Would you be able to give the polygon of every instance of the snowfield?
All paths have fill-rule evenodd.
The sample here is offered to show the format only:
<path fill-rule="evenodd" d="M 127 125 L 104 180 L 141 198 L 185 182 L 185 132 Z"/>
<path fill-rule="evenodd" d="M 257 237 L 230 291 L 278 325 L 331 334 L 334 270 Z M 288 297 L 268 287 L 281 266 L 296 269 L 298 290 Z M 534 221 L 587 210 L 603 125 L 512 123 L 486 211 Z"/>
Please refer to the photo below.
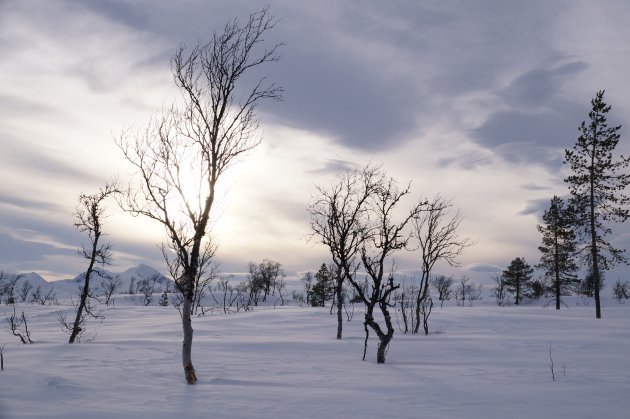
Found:
<path fill-rule="evenodd" d="M 106 312 L 104 323 L 87 323 L 97 334 L 93 342 L 70 345 L 57 323 L 58 311 L 68 307 L 18 304 L 18 312 L 25 310 L 35 344 L 23 345 L 12 335 L 4 318 L 12 314 L 11 306 L 1 306 L 0 345 L 7 344 L 4 354 L 5 370 L 0 372 L 0 419 L 15 418 L 399 418 L 630 418 L 630 305 L 604 299 L 603 320 L 594 319 L 594 307 L 575 297 L 560 312 L 539 302 L 524 306 L 498 307 L 486 299 L 471 307 L 446 306 L 433 308 L 429 336 L 395 334 L 384 365 L 375 364 L 376 339 L 370 339 L 367 361 L 361 361 L 363 342 L 362 310 L 357 306 L 353 321 L 344 324 L 344 340 L 335 340 L 336 322 L 327 309 L 298 307 L 258 308 L 253 311 L 229 315 L 213 314 L 194 318 L 193 360 L 200 381 L 195 386 L 186 385 L 181 364 L 181 324 L 178 312 L 172 307 L 120 305 Z M 555 382 L 550 371 L 549 347 L 554 361 Z"/>

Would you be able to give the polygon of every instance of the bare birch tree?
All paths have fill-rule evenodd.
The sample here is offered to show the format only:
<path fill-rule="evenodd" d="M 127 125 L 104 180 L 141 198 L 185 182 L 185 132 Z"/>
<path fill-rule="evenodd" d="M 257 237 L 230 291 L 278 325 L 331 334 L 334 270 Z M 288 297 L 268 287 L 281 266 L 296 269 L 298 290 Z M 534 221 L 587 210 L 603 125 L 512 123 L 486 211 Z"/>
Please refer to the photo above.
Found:
<path fill-rule="evenodd" d="M 313 235 L 329 248 L 334 263 L 339 271 L 337 286 L 338 301 L 342 301 L 339 294 L 345 280 L 351 283 L 358 297 L 366 306 L 364 325 L 366 335 L 363 358 L 365 358 L 370 329 L 378 335 L 377 363 L 384 363 L 386 352 L 395 331 L 389 310 L 394 307 L 393 294 L 400 286 L 394 281 L 395 263 L 392 259 L 396 252 L 406 248 L 411 236 L 410 222 L 422 209 L 422 204 L 415 205 L 409 213 L 396 221 L 399 214 L 399 205 L 402 199 L 409 194 L 409 186 L 401 190 L 394 179 L 386 177 L 382 171 L 374 167 L 368 166 L 361 170 L 347 171 L 340 176 L 338 183 L 329 189 L 318 187 L 316 201 L 309 207 Z M 356 274 L 359 269 L 364 269 L 367 275 L 368 287 L 359 281 Z M 341 338 L 342 304 L 338 304 L 338 338 Z M 378 308 L 385 322 L 384 326 L 379 323 L 375 312 Z"/>
<path fill-rule="evenodd" d="M 336 274 L 335 292 L 337 301 L 341 301 L 344 282 L 355 276 L 357 269 L 361 266 L 360 251 L 363 244 L 366 239 L 365 225 L 369 199 L 375 191 L 379 180 L 380 174 L 377 168 L 368 166 L 361 170 L 349 170 L 340 175 L 338 183 L 329 189 L 317 186 L 316 198 L 309 207 L 313 236 L 328 248 L 335 266 Z M 342 304 L 337 304 L 337 339 L 342 339 L 343 321 Z"/>
<path fill-rule="evenodd" d="M 360 251 L 362 265 L 368 275 L 369 285 L 367 290 L 353 277 L 348 278 L 366 307 L 364 322 L 365 333 L 364 360 L 370 328 L 376 333 L 379 339 L 377 350 L 377 363 L 384 363 L 387 349 L 394 333 L 394 327 L 389 309 L 396 306 L 389 301 L 393 292 L 397 290 L 401 285 L 394 283 L 395 263 L 392 259 L 396 252 L 407 249 L 408 244 L 412 233 L 408 227 L 411 222 L 422 210 L 423 203 L 416 204 L 404 217 L 398 217 L 399 205 L 402 199 L 410 193 L 410 186 L 400 190 L 394 178 L 387 178 L 381 172 L 375 191 L 371 194 L 364 235 Z M 375 318 L 374 310 L 377 306 L 385 323 L 383 328 Z M 390 263 L 392 268 L 387 269 Z"/>
<path fill-rule="evenodd" d="M 102 223 L 104 216 L 104 201 L 109 197 L 119 192 L 115 184 L 109 182 L 98 193 L 91 195 L 82 194 L 79 199 L 80 203 L 75 214 L 76 219 L 75 226 L 78 231 L 87 233 L 90 244 L 87 248 L 83 245 L 78 253 L 89 261 L 87 270 L 86 270 L 74 321 L 71 326 L 63 320 L 62 325 L 70 334 L 69 343 L 74 343 L 77 338 L 83 331 L 86 316 L 91 315 L 95 316 L 88 301 L 91 296 L 90 291 L 90 281 L 93 273 L 98 273 L 95 268 L 96 263 L 103 265 L 111 263 L 111 247 L 110 243 L 102 244 L 101 239 L 103 234 Z"/>
<path fill-rule="evenodd" d="M 458 210 L 455 214 L 451 215 L 447 212 L 453 203 L 437 194 L 433 200 L 426 203 L 423 209 L 413 221 L 415 237 L 418 241 L 421 254 L 421 274 L 419 290 L 416 297 L 415 314 L 415 327 L 412 333 L 417 334 L 419 330 L 422 308 L 427 306 L 423 302 L 427 297 L 432 269 L 438 261 L 444 261 L 451 266 L 458 266 L 457 259 L 466 247 L 470 246 L 474 243 L 466 238 L 460 238 L 457 231 L 462 220 L 461 214 Z"/>
<path fill-rule="evenodd" d="M 245 76 L 265 63 L 278 61 L 280 44 L 262 50 L 263 36 L 276 25 L 276 17 L 266 7 L 251 14 L 243 24 L 236 19 L 229 22 L 207 42 L 199 42 L 192 50 L 182 45 L 172 57 L 171 65 L 175 83 L 182 93 L 181 105 L 174 105 L 155 118 L 143 132 L 121 138 L 119 145 L 128 161 L 134 165 L 139 175 L 140 187 L 130 194 L 124 205 L 132 214 L 145 216 L 160 223 L 166 230 L 168 251 L 164 253 L 170 266 L 176 266 L 174 278 L 183 291 L 182 315 L 183 337 L 182 359 L 186 381 L 193 385 L 197 380 L 192 358 L 193 331 L 191 317 L 195 287 L 216 193 L 217 183 L 230 167 L 258 144 L 256 107 L 262 100 L 281 100 L 282 89 L 263 77 L 248 88 Z"/>

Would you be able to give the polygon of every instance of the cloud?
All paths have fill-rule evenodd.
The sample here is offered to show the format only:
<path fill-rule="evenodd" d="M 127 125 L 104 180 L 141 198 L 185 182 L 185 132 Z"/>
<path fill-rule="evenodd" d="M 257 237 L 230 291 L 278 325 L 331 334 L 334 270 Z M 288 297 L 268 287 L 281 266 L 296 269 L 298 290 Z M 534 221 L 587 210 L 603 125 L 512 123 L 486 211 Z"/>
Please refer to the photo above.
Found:
<path fill-rule="evenodd" d="M 501 272 L 503 268 L 493 264 L 483 263 L 478 262 L 476 263 L 472 263 L 468 265 L 462 267 L 463 270 L 471 271 L 473 272 L 488 273 Z"/>
<path fill-rule="evenodd" d="M 526 206 L 523 210 L 519 211 L 518 215 L 536 215 L 540 221 L 544 212 L 549 208 L 551 197 L 547 197 L 549 198 L 544 198 L 532 200 L 527 202 Z"/>
<path fill-rule="evenodd" d="M 553 170 L 559 170 L 562 166 L 564 148 L 570 147 L 577 138 L 577 128 L 585 116 L 586 103 L 578 103 L 567 98 L 562 92 L 562 85 L 572 77 L 588 68 L 584 62 L 574 61 L 550 70 L 542 68 L 529 71 L 517 77 L 504 89 L 497 94 L 506 108 L 493 113 L 479 126 L 471 131 L 473 142 L 487 149 L 491 150 L 506 161 L 517 164 L 539 164 Z"/>
<path fill-rule="evenodd" d="M 55 156 L 46 149 L 47 147 L 35 144 L 28 141 L 19 141 L 7 136 L 0 137 L 0 145 L 3 151 L 2 159 L 5 165 L 13 167 L 16 172 L 26 173 L 29 176 L 39 175 L 48 178 L 63 178 L 75 180 L 80 179 L 100 183 L 102 180 L 86 170 L 80 170 L 74 164 L 63 161 Z"/>
<path fill-rule="evenodd" d="M 23 262 L 44 261 L 46 256 L 63 255 L 68 255 L 74 253 L 66 248 L 60 248 L 53 245 L 40 242 L 31 241 L 20 239 L 4 233 L 0 233 L 0 263 L 13 266 L 17 263 Z"/>
<path fill-rule="evenodd" d="M 27 114 L 33 117 L 38 117 L 44 114 L 51 114 L 55 113 L 54 109 L 46 105 L 22 98 L 10 95 L 0 93 L 0 113 L 3 117 L 12 116 L 20 116 Z"/>
<path fill-rule="evenodd" d="M 33 208 L 37 208 L 42 209 L 46 211 L 60 211 L 62 208 L 57 204 L 36 199 L 24 198 L 15 196 L 15 192 L 11 193 L 6 191 L 0 191 L 0 207 L 6 205 L 21 209 Z"/>
<path fill-rule="evenodd" d="M 350 170 L 356 169 L 358 166 L 353 162 L 337 159 L 328 159 L 325 163 L 323 167 L 312 170 L 309 172 L 316 174 L 338 174 Z"/>

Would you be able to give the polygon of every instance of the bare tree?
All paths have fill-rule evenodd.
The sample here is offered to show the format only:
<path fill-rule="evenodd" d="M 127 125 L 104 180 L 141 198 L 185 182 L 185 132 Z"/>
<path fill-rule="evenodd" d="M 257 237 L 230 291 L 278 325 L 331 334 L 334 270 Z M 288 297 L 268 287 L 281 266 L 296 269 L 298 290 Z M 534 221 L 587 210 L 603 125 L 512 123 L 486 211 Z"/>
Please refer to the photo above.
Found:
<path fill-rule="evenodd" d="M 459 287 L 456 291 L 456 299 L 459 305 L 464 306 L 467 299 L 472 307 L 472 301 L 479 300 L 481 299 L 482 290 L 481 285 L 476 286 L 467 282 L 471 279 L 467 277 L 462 277 L 460 280 Z"/>
<path fill-rule="evenodd" d="M 53 288 L 52 287 L 46 292 L 41 291 L 41 286 L 38 285 L 37 287 L 31 294 L 32 301 L 41 305 L 46 305 L 47 302 L 51 301 L 55 301 L 56 296 Z"/>
<path fill-rule="evenodd" d="M 447 277 L 444 275 L 439 275 L 432 278 L 430 284 L 435 290 L 438 294 L 438 299 L 442 308 L 444 301 L 450 300 L 452 293 L 451 287 L 453 283 L 453 277 Z"/>
<path fill-rule="evenodd" d="M 12 334 L 20 339 L 23 344 L 32 344 L 31 334 L 28 328 L 28 323 L 24 311 L 22 311 L 19 317 L 16 312 L 15 303 L 13 306 L 13 314 L 7 318 Z"/>
<path fill-rule="evenodd" d="M 33 285 L 27 280 L 22 283 L 22 285 L 19 291 L 19 295 L 21 302 L 26 302 L 31 290 L 33 289 Z"/>
<path fill-rule="evenodd" d="M 104 210 L 103 205 L 105 200 L 109 197 L 120 192 L 114 183 L 108 183 L 97 193 L 93 195 L 89 195 L 81 194 L 79 198 L 79 205 L 75 213 L 76 220 L 75 225 L 78 232 L 86 232 L 89 238 L 90 245 L 87 249 L 84 245 L 78 253 L 88 260 L 89 264 L 85 274 L 79 302 L 76 311 L 76 315 L 70 331 L 69 343 L 74 343 L 77 336 L 82 330 L 86 315 L 96 316 L 91 310 L 87 300 L 91 297 L 90 290 L 90 282 L 92 273 L 96 272 L 95 267 L 96 263 L 103 265 L 111 263 L 111 247 L 110 243 L 104 244 L 99 243 L 103 234 L 102 227 L 102 223 L 104 216 Z"/>
<path fill-rule="evenodd" d="M 19 274 L 11 276 L 7 275 L 5 277 L 4 293 L 6 297 L 5 301 L 7 305 L 16 303 L 15 292 L 18 280 L 23 276 Z"/>
<path fill-rule="evenodd" d="M 312 273 L 313 272 L 307 271 L 301 279 L 303 283 L 306 296 L 306 301 L 305 301 L 307 306 L 310 304 L 311 292 L 313 285 L 314 277 Z"/>
<path fill-rule="evenodd" d="M 493 278 L 495 285 L 493 289 L 493 295 L 495 299 L 498 306 L 505 306 L 509 304 L 509 295 L 506 284 L 502 276 L 496 273 Z"/>
<path fill-rule="evenodd" d="M 221 294 L 221 301 L 216 300 L 213 293 L 212 295 L 220 309 L 226 314 L 234 312 L 233 306 L 236 305 L 236 312 L 240 311 L 242 307 L 240 303 L 242 296 L 242 291 L 240 287 L 235 287 L 230 284 L 230 278 L 223 277 L 219 277 L 218 283 L 214 290 Z"/>
<path fill-rule="evenodd" d="M 394 294 L 394 300 L 398 308 L 396 312 L 401 314 L 402 326 L 400 324 L 400 320 L 398 320 L 399 328 L 402 333 L 406 334 L 415 328 L 415 317 L 414 315 L 415 311 L 416 297 L 418 290 L 418 283 L 413 279 L 410 281 L 403 280 L 401 284 L 400 291 Z"/>
<path fill-rule="evenodd" d="M 0 271 L 0 304 L 2 301 L 2 299 L 7 290 L 6 289 L 6 281 L 8 277 L 8 276 L 4 271 Z"/>
<path fill-rule="evenodd" d="M 318 186 L 316 190 L 317 196 L 308 209 L 311 217 L 312 236 L 328 247 L 337 272 L 335 289 L 337 301 L 341 301 L 344 283 L 354 276 L 361 265 L 360 255 L 362 246 L 367 239 L 365 222 L 368 209 L 369 200 L 375 191 L 381 175 L 376 167 L 367 166 L 362 170 L 349 170 L 340 175 L 337 183 L 332 188 L 328 189 Z M 337 307 L 337 339 L 341 339 L 343 325 L 342 307 L 340 303 Z"/>
<path fill-rule="evenodd" d="M 186 381 L 193 385 L 197 380 L 192 361 L 192 348 L 193 332 L 191 317 L 196 281 L 198 277 L 201 256 L 213 207 L 217 182 L 231 166 L 259 143 L 255 135 L 258 125 L 255 108 L 263 99 L 281 100 L 282 89 L 262 78 L 249 89 L 245 76 L 263 64 L 279 60 L 279 44 L 259 52 L 264 35 L 276 24 L 276 17 L 266 7 L 251 14 L 243 25 L 236 19 L 230 21 L 221 32 L 216 32 L 209 42 L 200 42 L 191 49 L 182 46 L 176 50 L 171 63 L 175 83 L 182 93 L 182 105 L 167 109 L 144 130 L 130 139 L 125 136 L 119 141 L 119 145 L 128 161 L 136 167 L 140 179 L 139 188 L 129 194 L 124 207 L 133 214 L 145 216 L 160 223 L 166 230 L 168 252 L 164 252 L 170 266 L 177 266 L 174 277 L 183 291 L 182 316 L 183 338 L 182 359 Z"/>
<path fill-rule="evenodd" d="M 138 292 L 142 295 L 143 299 L 142 302 L 144 306 L 148 306 L 152 303 L 153 299 L 153 294 L 155 293 L 157 280 L 160 278 L 160 274 L 154 274 L 149 278 L 145 278 L 139 281 L 138 282 Z"/>
<path fill-rule="evenodd" d="M 121 278 L 118 275 L 114 276 L 108 276 L 105 281 L 101 283 L 101 287 L 103 291 L 104 302 L 108 307 L 110 303 L 114 306 L 114 299 L 113 297 L 117 290 L 121 287 L 122 283 Z"/>
<path fill-rule="evenodd" d="M 366 335 L 364 349 L 364 360 L 369 336 L 369 328 L 375 332 L 379 339 L 377 351 L 377 363 L 384 363 L 387 350 L 394 333 L 394 328 L 389 309 L 393 307 L 390 301 L 391 294 L 401 286 L 394 282 L 395 263 L 391 261 L 391 267 L 387 271 L 387 266 L 396 252 L 406 249 L 411 236 L 408 226 L 422 209 L 422 204 L 417 204 L 404 216 L 398 221 L 393 221 L 399 211 L 398 205 L 405 196 L 409 194 L 409 186 L 400 190 L 394 178 L 386 178 L 384 174 L 380 173 L 375 191 L 370 196 L 369 212 L 364 222 L 367 227 L 363 230 L 364 238 L 360 249 L 362 265 L 366 272 L 369 280 L 369 290 L 365 290 L 354 276 L 348 278 L 366 307 L 364 326 Z M 385 323 L 383 328 L 375 317 L 374 310 L 377 306 Z"/>
<path fill-rule="evenodd" d="M 128 292 L 129 295 L 134 295 L 136 292 L 137 285 L 136 284 L 137 279 L 134 275 L 130 278 L 130 282 Z"/>
<path fill-rule="evenodd" d="M 259 264 L 249 261 L 249 273 L 248 277 L 250 285 L 250 292 L 254 305 L 258 305 L 258 302 L 262 295 L 262 302 L 266 302 L 268 295 L 273 293 L 274 295 L 281 279 L 285 277 L 285 274 L 281 267 L 281 263 L 265 259 Z"/>
<path fill-rule="evenodd" d="M 630 282 L 626 281 L 622 283 L 621 281 L 617 280 L 613 288 L 613 296 L 621 303 L 622 299 L 629 299 L 630 297 Z"/>
<path fill-rule="evenodd" d="M 444 261 L 451 266 L 459 266 L 457 259 L 466 247 L 470 246 L 474 243 L 466 238 L 460 238 L 457 231 L 462 221 L 462 217 L 459 211 L 452 215 L 447 212 L 452 205 L 450 201 L 438 195 L 431 201 L 427 201 L 423 209 L 414 220 L 414 234 L 418 241 L 422 259 L 421 266 L 422 273 L 419 290 L 417 296 L 415 317 L 416 318 L 414 334 L 418 333 L 422 307 L 427 307 L 422 303 L 427 297 L 431 272 L 435 264 L 439 261 Z"/>

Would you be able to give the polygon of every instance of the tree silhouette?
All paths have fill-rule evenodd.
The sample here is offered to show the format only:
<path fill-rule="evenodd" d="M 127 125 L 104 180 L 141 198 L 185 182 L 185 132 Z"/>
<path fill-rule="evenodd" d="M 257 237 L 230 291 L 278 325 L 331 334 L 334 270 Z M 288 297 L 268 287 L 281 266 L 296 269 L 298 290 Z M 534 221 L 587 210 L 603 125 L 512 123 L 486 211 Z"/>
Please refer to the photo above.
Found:
<path fill-rule="evenodd" d="M 616 248 L 604 238 L 612 232 L 608 226 L 609 222 L 623 222 L 628 218 L 629 212 L 625 206 L 630 200 L 624 191 L 630 181 L 630 177 L 626 172 L 630 159 L 621 155 L 617 160 L 612 155 L 619 141 L 621 125 L 608 127 L 606 116 L 612 107 L 604 103 L 604 91 L 599 91 L 591 101 L 592 109 L 589 113 L 589 124 L 583 121 L 579 129 L 581 133 L 572 150 L 565 150 L 565 164 L 569 164 L 573 174 L 566 178 L 572 197 L 572 205 L 575 209 L 577 233 L 587 243 L 579 250 L 594 276 L 594 290 L 596 318 L 601 318 L 600 294 L 601 273 L 618 263 L 628 263 L 623 251 Z"/>

